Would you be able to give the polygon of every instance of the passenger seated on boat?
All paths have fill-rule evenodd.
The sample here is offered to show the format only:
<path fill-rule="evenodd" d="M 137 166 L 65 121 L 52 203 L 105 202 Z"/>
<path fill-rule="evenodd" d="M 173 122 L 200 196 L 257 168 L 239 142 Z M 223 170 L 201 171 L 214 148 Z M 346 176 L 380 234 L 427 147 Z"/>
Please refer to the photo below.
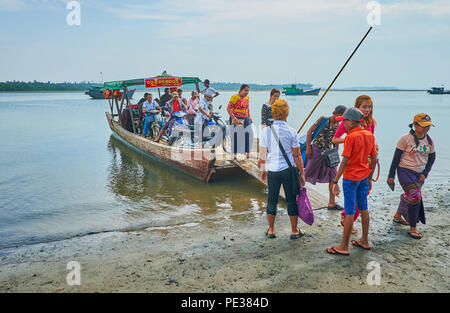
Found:
<path fill-rule="evenodd" d="M 133 129 L 132 120 L 131 116 L 130 109 L 127 108 L 123 110 L 120 116 L 120 121 L 121 127 L 127 130 L 128 131 L 133 133 Z"/>
<path fill-rule="evenodd" d="M 154 99 L 153 101 L 153 97 L 151 93 L 149 93 L 146 100 L 143 105 L 142 111 L 145 115 L 144 131 L 143 133 L 145 137 L 150 131 L 150 136 L 152 137 L 154 136 L 153 131 L 150 126 L 152 122 L 156 121 L 156 117 L 158 113 L 154 112 L 157 111 L 161 112 L 162 111 L 160 107 Z"/>
<path fill-rule="evenodd" d="M 144 93 L 143 99 L 142 97 L 137 104 L 140 106 L 139 109 L 139 115 L 138 119 L 137 128 L 138 133 L 142 134 L 143 133 L 144 125 L 144 115 L 145 115 L 142 110 L 142 107 L 145 101 L 147 101 L 147 99 L 148 93 Z"/>
<path fill-rule="evenodd" d="M 168 129 L 171 131 L 173 125 L 175 121 L 175 116 L 174 118 L 173 114 L 180 111 L 186 112 L 186 107 L 176 92 L 175 92 L 171 94 L 171 100 L 167 102 L 163 109 L 168 117 L 169 117 L 165 124 L 164 124 L 157 137 L 154 142 L 159 142 L 160 139 L 162 135 Z"/>
<path fill-rule="evenodd" d="M 193 125 L 194 123 L 195 118 L 198 111 L 197 107 L 199 102 L 199 98 L 198 93 L 196 90 L 193 90 L 191 94 L 191 99 L 190 97 L 187 101 L 187 120 L 189 125 Z"/>

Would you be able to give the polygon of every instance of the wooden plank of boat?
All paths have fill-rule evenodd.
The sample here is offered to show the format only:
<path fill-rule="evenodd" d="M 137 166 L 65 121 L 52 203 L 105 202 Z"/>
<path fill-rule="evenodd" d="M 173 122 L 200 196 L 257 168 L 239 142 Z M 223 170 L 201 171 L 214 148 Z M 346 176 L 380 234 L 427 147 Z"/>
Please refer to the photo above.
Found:
<path fill-rule="evenodd" d="M 211 178 L 217 179 L 223 176 L 240 175 L 247 175 L 243 172 L 232 162 L 216 162 L 216 159 L 222 151 L 216 151 L 213 149 L 185 149 L 172 147 L 162 143 L 158 143 L 135 134 L 126 130 L 116 121 L 112 119 L 110 112 L 105 112 L 111 130 L 124 140 L 138 149 L 155 157 L 161 160 L 165 163 L 206 182 L 210 181 Z"/>
<path fill-rule="evenodd" d="M 243 160 L 235 160 L 234 163 L 249 174 L 256 179 L 262 184 L 267 185 L 261 179 L 260 171 L 257 165 L 256 160 L 252 159 L 247 159 Z M 318 209 L 327 206 L 328 200 L 327 198 L 317 191 L 311 188 L 307 188 L 308 197 L 311 204 L 314 209 Z M 280 194 L 281 197 L 285 198 L 283 187 L 281 187 Z"/>

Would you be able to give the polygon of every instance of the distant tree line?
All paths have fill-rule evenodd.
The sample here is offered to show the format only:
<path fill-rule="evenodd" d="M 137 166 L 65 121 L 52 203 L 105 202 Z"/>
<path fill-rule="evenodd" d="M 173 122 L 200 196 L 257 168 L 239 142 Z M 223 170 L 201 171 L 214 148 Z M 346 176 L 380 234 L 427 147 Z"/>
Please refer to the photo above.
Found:
<path fill-rule="evenodd" d="M 54 83 L 49 81 L 47 82 L 40 82 L 35 80 L 27 82 L 23 81 L 12 81 L 0 82 L 0 92 L 11 91 L 54 91 L 77 90 L 86 90 L 93 86 L 98 86 L 100 85 L 93 82 L 70 82 Z"/>
<path fill-rule="evenodd" d="M 292 84 L 258 84 L 246 83 L 250 86 L 250 90 L 270 90 L 274 88 L 280 89 L 280 90 L 291 85 Z M 239 90 L 240 87 L 242 83 L 217 82 L 212 82 L 211 85 L 212 88 L 220 90 Z M 297 88 L 302 88 L 307 89 L 312 88 L 313 85 L 309 84 L 298 83 L 296 84 Z"/>
<path fill-rule="evenodd" d="M 82 90 L 87 90 L 91 87 L 96 86 L 100 86 L 102 85 L 94 82 L 81 81 L 83 82 L 68 82 L 56 83 L 48 81 L 49 82 L 40 82 L 35 80 L 33 81 L 12 81 L 0 82 L 0 92 L 13 91 L 59 91 Z M 211 87 L 218 90 L 239 90 L 242 83 L 216 82 L 212 82 Z M 270 90 L 273 88 L 281 89 L 291 85 L 289 84 L 256 84 L 248 83 L 251 90 Z M 312 88 L 311 84 L 296 83 L 296 87 L 307 89 Z M 195 86 L 186 85 L 186 86 L 181 87 L 185 89 L 195 89 Z M 144 90 L 145 86 L 137 86 L 137 89 Z M 201 84 L 200 88 L 202 89 L 203 85 Z"/>

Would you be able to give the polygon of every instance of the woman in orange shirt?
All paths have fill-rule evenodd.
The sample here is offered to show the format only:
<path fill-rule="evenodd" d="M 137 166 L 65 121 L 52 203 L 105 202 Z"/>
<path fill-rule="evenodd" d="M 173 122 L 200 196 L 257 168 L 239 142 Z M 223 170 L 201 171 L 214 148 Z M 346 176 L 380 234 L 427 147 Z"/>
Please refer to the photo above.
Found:
<path fill-rule="evenodd" d="M 232 159 L 236 159 L 236 154 L 245 152 L 246 157 L 248 160 L 253 141 L 252 121 L 249 110 L 249 86 L 246 84 L 241 85 L 239 93 L 231 97 L 227 109 L 227 111 L 230 117 L 229 121 L 231 126 L 230 131 L 232 155 Z M 244 151 L 242 151 L 242 145 L 238 146 L 239 139 L 241 136 L 245 136 L 245 144 Z"/>

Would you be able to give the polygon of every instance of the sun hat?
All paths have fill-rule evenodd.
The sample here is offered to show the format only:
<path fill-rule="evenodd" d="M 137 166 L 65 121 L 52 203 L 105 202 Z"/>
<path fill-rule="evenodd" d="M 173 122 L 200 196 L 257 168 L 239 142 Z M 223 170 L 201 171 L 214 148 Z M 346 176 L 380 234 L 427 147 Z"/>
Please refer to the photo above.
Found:
<path fill-rule="evenodd" d="M 431 119 L 429 115 L 425 113 L 420 113 L 414 116 L 414 123 L 418 123 L 419 125 L 423 127 L 434 126 L 432 123 Z"/>

